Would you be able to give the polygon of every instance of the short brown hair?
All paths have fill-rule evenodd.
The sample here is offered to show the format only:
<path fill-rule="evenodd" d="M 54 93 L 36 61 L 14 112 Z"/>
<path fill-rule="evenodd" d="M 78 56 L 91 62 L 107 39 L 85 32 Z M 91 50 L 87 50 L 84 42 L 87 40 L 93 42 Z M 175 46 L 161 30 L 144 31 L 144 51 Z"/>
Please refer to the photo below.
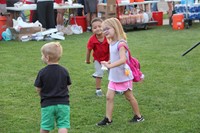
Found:
<path fill-rule="evenodd" d="M 96 17 L 97 18 L 94 18 L 91 22 L 92 25 L 93 23 L 99 21 L 97 22 L 102 22 L 104 21 L 100 18 Z"/>

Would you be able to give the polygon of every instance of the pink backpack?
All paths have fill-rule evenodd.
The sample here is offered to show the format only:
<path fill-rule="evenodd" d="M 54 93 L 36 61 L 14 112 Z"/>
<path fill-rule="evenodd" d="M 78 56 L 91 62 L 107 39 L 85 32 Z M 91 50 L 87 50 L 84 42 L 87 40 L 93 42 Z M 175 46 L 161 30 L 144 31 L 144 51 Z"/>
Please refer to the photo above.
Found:
<path fill-rule="evenodd" d="M 129 57 L 127 58 L 129 58 L 126 62 L 129 66 L 131 70 L 134 77 L 133 82 L 139 82 L 143 80 L 144 79 L 144 75 L 140 70 L 140 64 L 138 60 L 136 58 L 132 57 L 129 49 L 127 45 L 125 45 L 121 44 L 121 46 L 119 43 L 118 49 L 123 46 L 124 47 L 125 47 L 128 52 Z"/>

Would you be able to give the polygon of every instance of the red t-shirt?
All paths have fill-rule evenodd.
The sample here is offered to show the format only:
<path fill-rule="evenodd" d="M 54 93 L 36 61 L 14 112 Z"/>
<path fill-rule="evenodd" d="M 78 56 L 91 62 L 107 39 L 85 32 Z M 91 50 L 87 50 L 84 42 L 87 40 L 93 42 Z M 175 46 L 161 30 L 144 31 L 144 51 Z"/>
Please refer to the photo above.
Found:
<path fill-rule="evenodd" d="M 98 39 L 97 39 L 95 34 L 91 36 L 88 42 L 87 47 L 89 50 L 93 50 L 93 54 L 94 60 L 96 60 L 100 62 L 103 61 L 108 61 L 109 59 L 109 45 L 107 41 L 106 37 L 104 37 L 104 41 L 103 42 L 99 42 Z"/>
<path fill-rule="evenodd" d="M 6 4 L 6 0 L 0 0 L 0 4 Z"/>

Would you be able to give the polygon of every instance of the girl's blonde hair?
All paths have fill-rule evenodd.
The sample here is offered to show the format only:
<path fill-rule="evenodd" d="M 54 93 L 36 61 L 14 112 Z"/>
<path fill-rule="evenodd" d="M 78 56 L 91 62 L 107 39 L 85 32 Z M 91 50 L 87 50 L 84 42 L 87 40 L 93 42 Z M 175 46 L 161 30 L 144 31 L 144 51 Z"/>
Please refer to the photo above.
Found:
<path fill-rule="evenodd" d="M 42 46 L 41 51 L 44 56 L 48 56 L 49 57 L 49 61 L 52 62 L 58 62 L 60 59 L 62 55 L 63 51 L 63 49 L 60 43 L 61 42 L 49 42 L 51 43 L 46 43 L 46 44 Z"/>
<path fill-rule="evenodd" d="M 117 18 L 111 18 L 104 20 L 102 24 L 103 25 L 107 25 L 114 28 L 115 32 L 117 36 L 117 39 L 120 40 L 122 39 L 127 40 L 127 37 L 125 32 L 124 31 L 122 26 L 120 22 Z"/>

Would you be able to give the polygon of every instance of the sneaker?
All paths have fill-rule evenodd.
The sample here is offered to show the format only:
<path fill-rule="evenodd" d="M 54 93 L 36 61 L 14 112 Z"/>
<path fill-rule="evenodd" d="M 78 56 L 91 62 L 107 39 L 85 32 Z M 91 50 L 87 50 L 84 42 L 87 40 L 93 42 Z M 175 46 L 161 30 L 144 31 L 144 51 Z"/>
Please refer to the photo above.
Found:
<path fill-rule="evenodd" d="M 106 116 L 103 120 L 96 124 L 97 126 L 101 126 L 110 125 L 112 123 L 112 119 L 110 122 L 109 120 Z"/>
<path fill-rule="evenodd" d="M 142 115 L 140 118 L 136 115 L 128 122 L 135 122 L 135 123 L 144 121 L 144 119 Z"/>
<path fill-rule="evenodd" d="M 96 90 L 96 96 L 100 96 L 99 97 L 103 96 L 103 94 L 101 90 Z"/>

